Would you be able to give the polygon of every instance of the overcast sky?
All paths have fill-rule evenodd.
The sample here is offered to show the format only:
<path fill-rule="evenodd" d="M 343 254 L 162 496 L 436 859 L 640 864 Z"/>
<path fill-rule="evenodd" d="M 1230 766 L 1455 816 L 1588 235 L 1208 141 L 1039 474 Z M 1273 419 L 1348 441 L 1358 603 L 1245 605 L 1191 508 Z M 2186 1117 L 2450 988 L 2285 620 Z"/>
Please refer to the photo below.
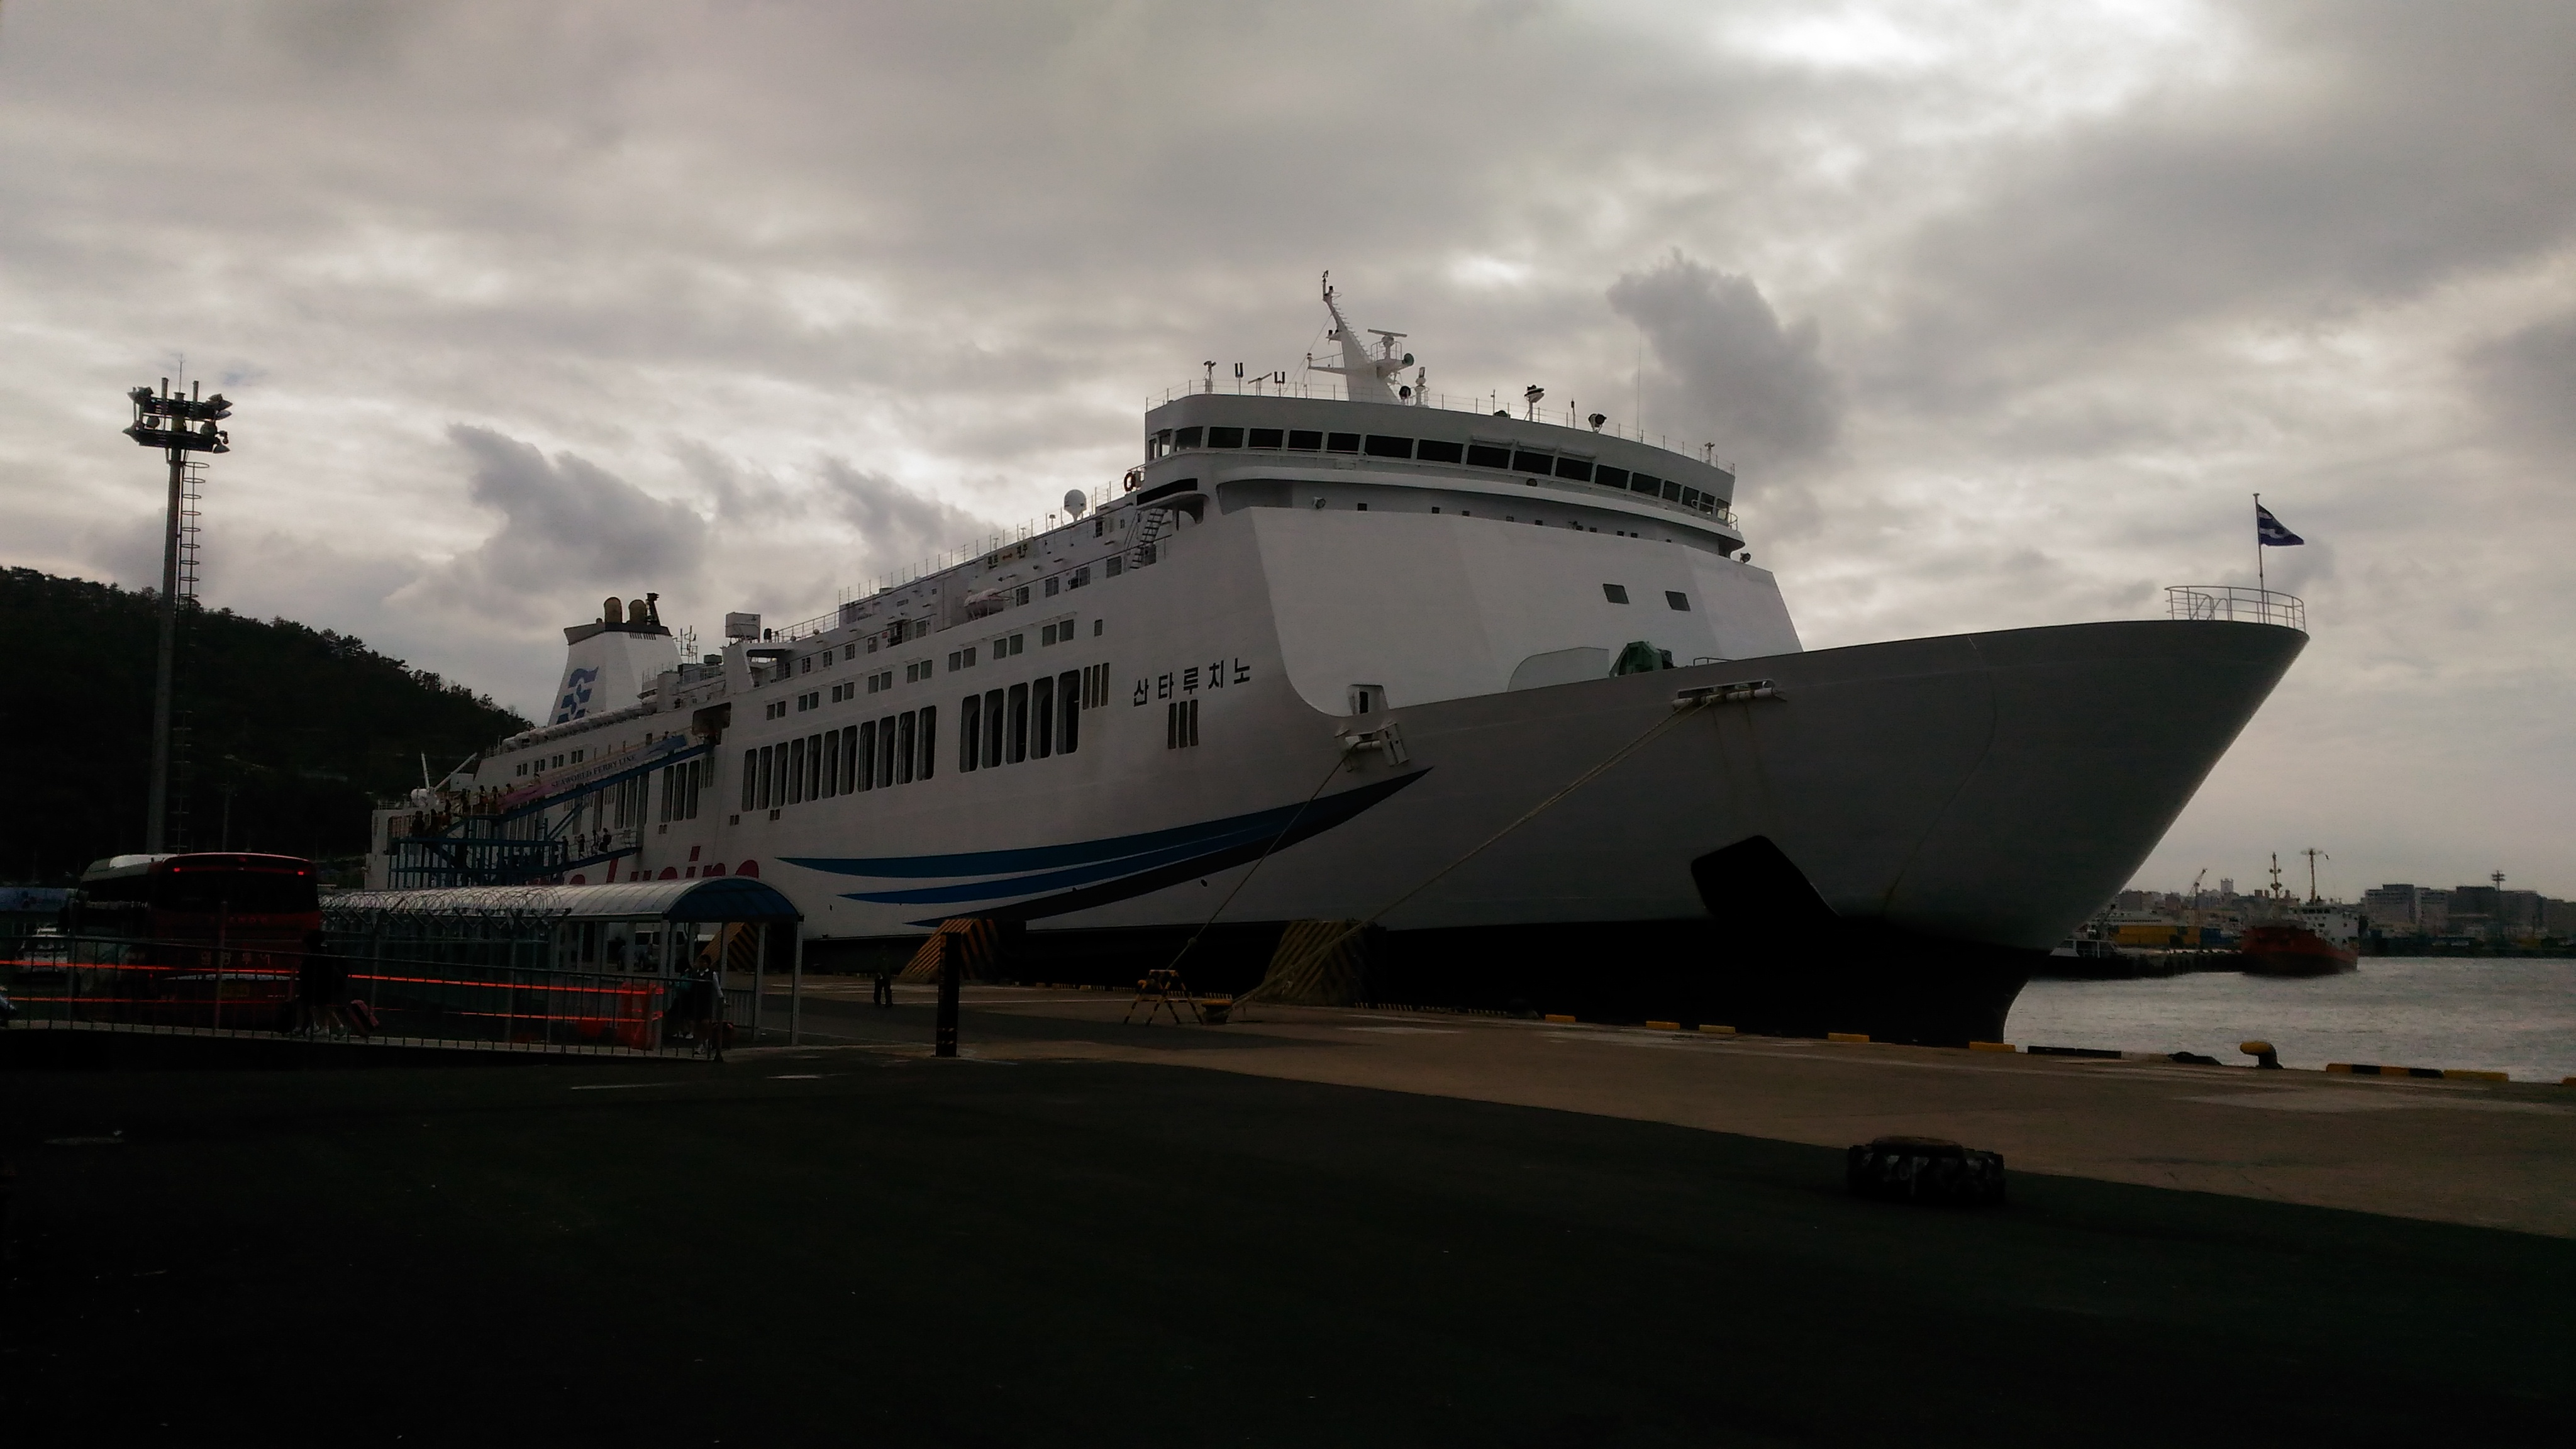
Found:
<path fill-rule="evenodd" d="M 2485 878 L 2576 896 L 2576 499 L 2576 7 L 2557 4 L 1854 3 L 863 4 L 10 0 L 0 10 L 0 561 L 143 586 L 157 576 L 159 469 L 124 437 L 123 389 L 174 372 L 225 390 L 239 410 L 206 502 L 207 601 L 338 629 L 535 711 L 560 665 L 560 627 L 647 588 L 710 637 L 729 608 L 806 618 L 874 575 L 1040 514 L 1134 459 L 1144 400 L 1218 360 L 1293 369 L 1321 342 L 1315 275 L 1329 266 L 1361 325 L 1405 329 L 1439 391 L 1515 394 L 1525 385 L 1739 464 L 1739 510 L 1811 648 L 1931 633 L 2161 615 L 2163 584 L 2253 581 L 2252 492 L 2311 542 L 2269 553 L 2272 583 L 2306 597 L 2315 641 L 2139 878 L 2255 882 L 2269 853 L 2323 846 L 2329 890 Z"/>

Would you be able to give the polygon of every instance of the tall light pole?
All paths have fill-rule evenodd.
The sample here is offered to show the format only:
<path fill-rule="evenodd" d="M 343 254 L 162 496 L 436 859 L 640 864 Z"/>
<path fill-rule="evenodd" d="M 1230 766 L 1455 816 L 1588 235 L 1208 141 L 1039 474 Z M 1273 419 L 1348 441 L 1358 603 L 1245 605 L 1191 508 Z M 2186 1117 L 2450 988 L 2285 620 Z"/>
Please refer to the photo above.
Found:
<path fill-rule="evenodd" d="M 161 594 L 161 616 L 157 654 L 150 781 L 144 848 L 148 854 L 164 851 L 168 837 L 174 666 L 179 601 L 182 514 L 188 453 L 228 453 L 228 433 L 216 425 L 230 416 L 230 404 L 220 393 L 200 399 L 193 384 L 187 397 L 174 394 L 166 377 L 158 393 L 147 387 L 132 388 L 128 395 L 134 410 L 133 422 L 123 431 L 140 445 L 166 451 L 169 472 Z"/>

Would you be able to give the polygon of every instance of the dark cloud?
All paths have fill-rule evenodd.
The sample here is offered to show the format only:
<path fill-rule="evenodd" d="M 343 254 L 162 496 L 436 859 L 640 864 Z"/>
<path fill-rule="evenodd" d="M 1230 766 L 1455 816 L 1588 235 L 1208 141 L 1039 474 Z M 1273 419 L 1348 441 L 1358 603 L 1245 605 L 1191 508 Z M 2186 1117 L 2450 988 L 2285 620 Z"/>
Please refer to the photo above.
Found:
<path fill-rule="evenodd" d="M 2261 319 L 2294 328 L 2333 324 L 2374 303 L 2410 298 L 2466 273 L 2515 263 L 2563 245 L 2576 218 L 2576 148 L 2541 141 L 2536 118 L 2576 116 L 2576 9 L 2512 3 L 2427 6 L 2403 0 L 2288 0 L 2236 9 L 2242 57 L 2165 78 L 2135 105 L 1997 145 L 1954 173 L 1962 197 L 1916 236 L 1905 261 L 1903 347 L 1886 352 L 1876 380 L 1941 406 L 2072 365 L 2070 354 L 2118 353 L 2173 330 Z"/>
<path fill-rule="evenodd" d="M 1635 325 L 1653 349 L 1656 365 L 1645 413 L 1650 432 L 1672 436 L 1682 451 L 1695 452 L 1701 441 L 1715 441 L 1720 456 L 1760 465 L 1813 459 L 1832 445 L 1839 427 L 1841 407 L 1839 384 L 1820 356 L 1818 326 L 1811 318 L 1786 327 L 1751 279 L 1711 269 L 1676 252 L 1648 271 L 1624 273 L 1606 294 L 1611 309 Z"/>
<path fill-rule="evenodd" d="M 917 566 L 920 560 L 954 550 L 974 547 L 991 532 L 990 524 L 955 506 L 902 487 L 884 474 L 861 470 L 840 459 L 826 458 L 817 469 L 828 509 L 857 534 L 863 554 L 875 568 Z"/>
<path fill-rule="evenodd" d="M 471 551 L 457 558 L 438 586 L 473 606 L 493 613 L 519 613 L 526 602 L 667 589 L 696 578 L 704 564 L 709 531 L 705 520 L 684 504 L 662 501 L 578 456 L 562 452 L 550 461 L 535 447 L 486 428 L 458 424 L 447 433 L 471 464 L 469 496 L 474 503 L 503 514 L 503 524 Z"/>

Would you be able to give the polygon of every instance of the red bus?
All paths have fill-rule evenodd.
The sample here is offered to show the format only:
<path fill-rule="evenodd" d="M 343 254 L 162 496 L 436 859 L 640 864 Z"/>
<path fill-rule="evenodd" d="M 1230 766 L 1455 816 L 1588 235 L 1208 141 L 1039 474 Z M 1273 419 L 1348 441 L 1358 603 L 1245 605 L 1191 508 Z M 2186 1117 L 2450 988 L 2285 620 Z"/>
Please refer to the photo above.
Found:
<path fill-rule="evenodd" d="M 317 869 L 308 859 L 243 851 L 119 856 L 96 862 L 85 871 L 67 906 L 63 927 L 78 960 L 91 966 L 79 992 L 89 1006 L 113 1006 L 112 1016 L 174 1024 L 266 1027 L 295 999 L 298 970 L 308 939 L 321 929 Z"/>

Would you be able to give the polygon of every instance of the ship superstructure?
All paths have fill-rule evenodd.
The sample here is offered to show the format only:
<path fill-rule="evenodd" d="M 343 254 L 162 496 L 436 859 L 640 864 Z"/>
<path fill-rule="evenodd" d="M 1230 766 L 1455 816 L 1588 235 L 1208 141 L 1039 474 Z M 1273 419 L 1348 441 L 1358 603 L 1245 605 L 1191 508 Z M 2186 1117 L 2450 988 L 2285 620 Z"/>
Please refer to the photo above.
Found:
<path fill-rule="evenodd" d="M 1729 470 L 1583 419 L 1435 406 L 1397 332 L 1364 343 L 1328 290 L 1343 396 L 1268 379 L 1178 391 L 1147 411 L 1141 461 L 1112 490 L 1070 497 L 1058 523 L 783 629 L 730 615 L 722 653 L 679 658 L 649 598 L 566 632 L 572 656 L 550 722 L 501 743 L 407 806 L 380 812 L 373 884 L 403 886 L 756 873 L 800 903 L 809 959 L 882 960 L 960 916 L 995 922 L 1026 979 L 1132 978 L 1150 955 L 1202 938 L 1207 969 L 1255 975 L 1290 922 L 1364 922 L 1365 995 L 1644 1010 L 1730 1024 L 1948 1039 L 1992 1031 L 2031 963 L 2131 873 L 2305 640 L 2297 629 L 2207 619 L 2072 626 L 1803 652 L 1773 575 L 1752 564 Z"/>

